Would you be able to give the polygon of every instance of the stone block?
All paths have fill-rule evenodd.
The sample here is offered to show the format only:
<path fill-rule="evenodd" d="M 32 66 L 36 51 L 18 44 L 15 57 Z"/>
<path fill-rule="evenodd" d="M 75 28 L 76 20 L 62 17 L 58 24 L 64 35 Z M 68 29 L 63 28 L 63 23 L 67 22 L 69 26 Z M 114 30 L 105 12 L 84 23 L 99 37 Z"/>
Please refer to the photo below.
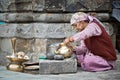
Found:
<path fill-rule="evenodd" d="M 48 14 L 50 13 L 46 14 L 46 21 L 49 22 L 56 22 L 54 21 L 59 22 L 64 22 L 64 14 Z"/>
<path fill-rule="evenodd" d="M 63 22 L 64 20 L 63 21 L 64 17 L 63 14 L 59 14 L 51 13 L 41 13 L 43 14 L 34 13 L 34 21 L 38 21 L 41 22 L 39 21 L 44 22 Z"/>
<path fill-rule="evenodd" d="M 16 9 L 18 12 L 21 11 L 32 11 L 32 0 L 15 0 Z"/>
<path fill-rule="evenodd" d="M 10 38 L 0 38 L 0 44 L 1 42 L 0 47 L 0 51 L 5 52 L 7 54 L 8 53 L 12 54 L 12 44 Z"/>
<path fill-rule="evenodd" d="M 71 28 L 70 25 L 66 23 L 47 23 L 49 24 L 41 23 L 35 23 L 34 26 L 34 30 L 35 34 L 34 37 L 43 38 L 64 38 L 71 35 L 75 33 L 75 32 L 76 31 L 72 30 L 72 26 Z"/>
<path fill-rule="evenodd" d="M 22 51 L 29 55 L 29 53 L 33 53 L 34 41 L 34 39 L 27 39 L 21 38 L 17 38 L 16 41 L 16 45 L 15 49 L 16 47 L 16 52 L 18 52 Z"/>
<path fill-rule="evenodd" d="M 31 24 L 17 24 L 16 33 L 15 32 L 16 36 L 16 37 L 27 38 L 33 38 L 34 37 L 33 33 L 34 35 L 33 28 L 33 24 L 29 23 Z"/>
<path fill-rule="evenodd" d="M 32 22 L 33 20 L 33 13 L 18 13 L 20 14 L 16 14 L 15 21 L 20 22 Z"/>
<path fill-rule="evenodd" d="M 56 23 L 61 23 L 62 22 L 63 23 L 68 22 L 69 24 L 72 14 L 73 13 L 63 13 L 65 14 L 57 13 L 45 13 L 37 14 L 39 13 L 34 13 L 33 17 L 34 15 L 34 21 L 37 22 L 35 21 L 39 22 L 43 22 Z M 108 13 L 94 13 L 94 17 L 95 16 L 101 21 L 107 21 L 111 18 L 110 17 Z M 88 13 L 91 14 L 93 13 Z"/>
<path fill-rule="evenodd" d="M 0 13 L 0 21 L 5 21 L 6 19 L 6 13 Z"/>
<path fill-rule="evenodd" d="M 88 7 L 84 6 L 85 5 L 80 3 L 83 1 L 79 0 L 66 0 L 65 12 L 66 11 L 70 12 L 83 11 L 87 11 L 88 9 Z"/>
<path fill-rule="evenodd" d="M 16 5 L 14 4 L 15 2 L 15 0 L 0 0 L 0 12 L 11 11 L 16 11 Z"/>
<path fill-rule="evenodd" d="M 17 22 L 16 19 L 17 13 L 6 13 L 5 17 L 5 21 L 6 20 L 10 22 Z"/>
<path fill-rule="evenodd" d="M 63 60 L 39 60 L 39 66 L 40 66 L 39 70 L 39 74 L 56 74 L 69 73 L 73 73 L 77 72 L 77 63 L 76 59 L 67 59 Z"/>
<path fill-rule="evenodd" d="M 46 24 L 42 23 L 34 23 L 34 37 L 37 38 L 45 38 L 47 34 L 46 31 L 47 33 L 47 28 L 48 26 Z"/>
<path fill-rule="evenodd" d="M 14 37 L 15 35 L 16 30 L 17 26 L 17 24 L 2 24 L 4 25 L 0 25 L 0 37 Z"/>
<path fill-rule="evenodd" d="M 32 5 L 33 7 L 33 11 L 43 11 L 44 10 L 45 0 L 33 0 Z"/>
<path fill-rule="evenodd" d="M 80 4 L 84 4 L 84 6 L 85 6 L 89 9 L 87 10 L 94 11 L 104 11 L 105 9 L 105 11 L 110 10 L 111 10 L 111 5 L 110 0 L 92 0 L 90 3 L 89 0 L 85 0 L 80 2 L 82 3 Z"/>
<path fill-rule="evenodd" d="M 108 12 L 111 12 L 112 11 L 112 5 L 111 4 L 112 4 L 112 1 L 111 0 L 107 0 L 105 1 L 105 0 L 102 0 L 102 1 L 96 1 L 97 3 L 95 6 L 96 6 L 95 11 L 108 11 Z M 97 4 L 99 4 L 97 5 Z M 97 6 L 99 6 L 97 7 Z M 93 3 L 94 4 L 94 3 Z M 101 4 L 100 4 L 101 3 Z"/>
<path fill-rule="evenodd" d="M 0 38 L 0 65 L 6 66 L 8 61 L 6 57 L 8 55 L 13 55 L 11 54 L 12 52 L 12 45 L 9 38 Z"/>
<path fill-rule="evenodd" d="M 13 22 L 25 22 L 23 23 L 28 22 L 26 23 L 31 22 L 33 21 L 33 14 L 29 12 L 27 13 L 0 13 L 0 21 L 4 21 Z"/>
<path fill-rule="evenodd" d="M 61 23 L 59 24 L 48 24 L 48 30 L 47 31 L 48 35 L 47 33 L 47 38 L 63 38 L 68 37 L 74 34 L 75 32 L 75 30 L 71 29 L 73 28 L 69 26 L 71 25 L 66 23 Z"/>
<path fill-rule="evenodd" d="M 46 33 L 47 31 L 47 38 L 64 38 L 65 36 L 65 28 L 64 24 L 56 24 L 58 23 L 54 24 L 55 23 L 51 24 L 47 24 L 48 26 Z"/>
<path fill-rule="evenodd" d="M 39 22 L 47 22 L 46 19 L 46 13 L 34 13 L 34 18 L 33 16 L 34 21 Z"/>
<path fill-rule="evenodd" d="M 64 26 L 65 33 L 65 37 L 69 37 L 75 34 L 76 32 L 75 28 L 74 30 L 73 27 L 69 24 L 68 23 L 64 24 L 65 28 Z"/>
<path fill-rule="evenodd" d="M 0 10 L 2 12 L 7 11 L 11 12 L 12 11 L 32 11 L 32 0 L 1 0 L 0 3 L 0 7 L 1 5 Z"/>
<path fill-rule="evenodd" d="M 70 22 L 71 14 L 69 13 L 65 14 L 57 13 L 45 13 L 37 14 L 39 13 L 34 13 L 34 21 L 37 22 L 35 21 L 40 22 L 47 22 L 52 23 L 50 22 L 54 23 L 52 22 L 57 23 L 59 23 L 64 22 L 62 23 L 66 22 Z"/>
<path fill-rule="evenodd" d="M 66 7 L 65 11 L 73 12 L 80 11 L 104 11 L 104 10 L 106 11 L 109 10 L 107 11 L 111 10 L 111 5 L 110 0 L 70 0 L 72 1 L 66 0 Z"/>
<path fill-rule="evenodd" d="M 68 14 L 63 14 L 64 22 L 69 22 L 70 24 L 70 20 L 73 14 L 74 13 L 66 13 Z"/>
<path fill-rule="evenodd" d="M 3 65 L 1 66 L 6 66 L 8 63 L 9 62 L 6 57 L 7 55 L 11 55 L 12 54 L 0 51 L 0 66 Z"/>
<path fill-rule="evenodd" d="M 51 23 L 47 24 L 43 23 L 44 24 L 40 23 L 35 23 L 34 25 L 34 29 L 35 33 L 34 37 L 38 37 L 41 38 L 39 37 L 44 38 L 62 38 L 66 37 L 65 32 L 66 28 L 64 27 L 67 27 L 63 24 L 58 23 L 60 24 L 57 23 L 55 24 Z"/>

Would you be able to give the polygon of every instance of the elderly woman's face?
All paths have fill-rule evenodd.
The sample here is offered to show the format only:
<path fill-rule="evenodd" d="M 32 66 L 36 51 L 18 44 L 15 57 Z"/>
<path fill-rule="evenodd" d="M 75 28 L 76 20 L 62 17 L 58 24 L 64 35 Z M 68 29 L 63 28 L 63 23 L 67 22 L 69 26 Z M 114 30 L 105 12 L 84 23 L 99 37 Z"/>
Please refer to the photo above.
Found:
<path fill-rule="evenodd" d="M 78 22 L 77 23 L 72 25 L 77 31 L 81 31 L 87 26 L 86 22 L 82 21 Z"/>

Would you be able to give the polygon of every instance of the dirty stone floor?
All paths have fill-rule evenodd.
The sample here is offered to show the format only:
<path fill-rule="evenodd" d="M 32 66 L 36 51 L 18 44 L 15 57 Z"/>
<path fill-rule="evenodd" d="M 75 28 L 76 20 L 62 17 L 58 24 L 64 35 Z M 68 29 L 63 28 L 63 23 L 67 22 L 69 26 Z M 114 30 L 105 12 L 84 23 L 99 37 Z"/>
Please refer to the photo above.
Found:
<path fill-rule="evenodd" d="M 0 80 L 120 80 L 120 53 L 118 56 L 117 65 L 115 70 L 112 70 L 100 72 L 89 72 L 83 71 L 79 68 L 81 67 L 78 67 L 78 71 L 77 73 L 63 74 L 52 74 L 46 75 L 32 74 L 17 72 L 15 72 L 7 70 L 5 66 L 0 66 Z"/>

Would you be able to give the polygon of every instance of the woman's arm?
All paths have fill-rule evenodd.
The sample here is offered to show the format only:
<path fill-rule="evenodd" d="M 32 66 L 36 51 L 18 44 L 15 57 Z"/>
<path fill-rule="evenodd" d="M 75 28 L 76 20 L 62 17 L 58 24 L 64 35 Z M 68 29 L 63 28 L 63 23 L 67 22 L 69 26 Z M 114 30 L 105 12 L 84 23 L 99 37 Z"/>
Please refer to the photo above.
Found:
<path fill-rule="evenodd" d="M 97 36 L 101 35 L 102 32 L 99 26 L 95 23 L 89 23 L 91 24 L 87 24 L 89 25 L 82 31 L 78 33 L 73 36 L 72 37 L 75 42 L 77 42 L 83 40 L 92 36 Z"/>

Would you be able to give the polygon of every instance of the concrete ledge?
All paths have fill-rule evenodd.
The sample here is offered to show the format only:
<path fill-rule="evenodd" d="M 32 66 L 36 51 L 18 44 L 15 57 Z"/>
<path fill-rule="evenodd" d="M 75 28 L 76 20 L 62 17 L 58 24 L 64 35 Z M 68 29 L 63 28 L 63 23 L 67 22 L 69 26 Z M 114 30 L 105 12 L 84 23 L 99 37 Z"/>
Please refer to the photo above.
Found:
<path fill-rule="evenodd" d="M 77 60 L 75 59 L 67 59 L 63 60 L 39 60 L 39 66 L 40 66 L 39 70 L 39 74 L 55 74 L 68 73 L 73 73 L 77 72 Z"/>

